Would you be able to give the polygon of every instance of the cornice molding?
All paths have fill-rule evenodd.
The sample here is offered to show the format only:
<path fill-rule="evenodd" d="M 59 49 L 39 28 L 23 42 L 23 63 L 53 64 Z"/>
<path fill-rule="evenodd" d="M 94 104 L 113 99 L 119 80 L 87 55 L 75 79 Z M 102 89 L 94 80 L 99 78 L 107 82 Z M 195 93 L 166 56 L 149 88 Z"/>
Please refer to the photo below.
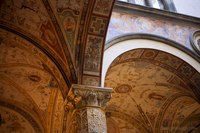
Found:
<path fill-rule="evenodd" d="M 170 20 L 179 21 L 195 24 L 200 24 L 200 18 L 195 17 L 187 15 L 182 14 L 175 12 L 164 10 L 157 9 L 150 7 L 146 6 L 142 6 L 128 3 L 124 2 L 120 2 L 118 0 L 115 4 L 115 5 L 113 9 L 115 11 L 121 10 L 126 12 L 129 13 L 134 13 L 134 14 L 138 13 L 142 14 L 147 15 L 151 14 L 151 16 L 158 17 Z"/>

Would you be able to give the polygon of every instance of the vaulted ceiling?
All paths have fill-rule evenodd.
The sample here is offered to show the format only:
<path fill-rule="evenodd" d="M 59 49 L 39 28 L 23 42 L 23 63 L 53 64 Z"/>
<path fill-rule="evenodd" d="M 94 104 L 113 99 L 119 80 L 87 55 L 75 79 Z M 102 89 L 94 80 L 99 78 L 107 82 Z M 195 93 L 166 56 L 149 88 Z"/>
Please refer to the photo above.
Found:
<path fill-rule="evenodd" d="M 19 35 L 32 43 L 38 47 L 50 57 L 61 71 L 69 87 L 72 82 L 78 82 L 88 84 L 87 80 L 89 80 L 93 77 L 97 79 L 95 84 L 99 84 L 100 80 L 100 70 L 101 60 L 105 39 L 107 29 L 109 21 L 114 0 L 92 0 L 88 1 L 80 0 L 48 0 L 50 1 L 42 0 L 37 1 L 35 0 L 2 0 L 0 3 L 1 8 L 0 17 L 0 24 L 1 28 L 2 28 Z M 99 53 L 98 55 L 94 54 L 89 51 L 95 48 Z M 97 60 L 97 65 L 93 64 L 93 60 Z M 82 78 L 85 74 L 85 76 L 82 80 Z"/>
<path fill-rule="evenodd" d="M 34 132 L 61 132 L 67 128 L 62 129 L 63 119 L 66 117 L 64 111 L 64 99 L 72 83 L 100 86 L 102 55 L 104 48 L 105 38 L 114 0 L 1 0 L 0 3 L 0 112 L 2 117 L 3 123 L 0 127 L 3 132 L 12 131 L 13 127 L 20 131 L 33 133 Z M 106 77 L 105 86 L 114 88 L 113 97 L 108 106 L 107 112 L 109 132 L 136 132 L 159 131 L 163 128 L 183 125 L 187 126 L 196 125 L 199 121 L 199 105 L 196 101 L 197 97 L 195 92 L 199 85 L 199 74 L 189 65 L 183 61 L 166 53 L 153 50 L 148 50 L 140 49 L 123 55 L 117 58 L 113 63 L 108 72 Z M 71 118 L 67 117 L 68 123 L 72 123 Z M 162 55 L 156 58 L 152 57 L 158 55 Z M 156 59 L 151 62 L 152 58 Z M 191 123 L 186 122 L 191 120 Z"/>
<path fill-rule="evenodd" d="M 106 75 L 105 86 L 114 88 L 114 92 L 107 108 L 108 124 L 108 129 L 110 133 L 121 132 L 131 133 L 134 132 L 153 132 L 157 133 L 162 132 L 183 132 L 180 130 L 188 131 L 193 130 L 200 123 L 200 106 L 195 95 L 195 91 L 191 91 L 198 88 L 199 80 L 195 80 L 195 77 L 200 77 L 200 74 L 191 66 L 182 60 L 168 53 L 151 49 L 135 49 L 122 54 L 115 59 L 109 68 Z M 194 119 L 194 116 L 199 119 Z"/>
<path fill-rule="evenodd" d="M 82 83 L 91 85 L 90 81 L 94 76 L 96 86 L 100 84 L 100 67 L 106 32 L 114 0 L 34 0 L 1 0 L 0 3 L 0 94 L 0 108 L 3 123 L 0 128 L 4 132 L 12 130 L 12 127 L 17 127 L 17 130 L 25 132 L 30 129 L 30 132 L 61 132 L 61 126 L 64 109 L 64 99 L 67 94 L 68 90 L 72 83 Z M 93 53 L 91 53 L 91 49 L 97 49 Z M 17 118 L 14 120 L 10 119 L 10 117 Z M 92 62 L 96 60 L 96 65 Z"/>
<path fill-rule="evenodd" d="M 46 55 L 39 49 L 24 39 L 18 36 L 2 30 L 0 32 L 1 39 L 0 50 L 1 48 L 0 59 L 0 82 L 1 100 L 4 107 L 7 107 L 16 111 L 16 107 L 8 106 L 13 104 L 17 107 L 22 108 L 31 114 L 33 114 L 36 116 L 32 116 L 41 123 L 44 127 L 51 116 L 54 107 L 54 103 L 56 100 L 56 96 L 59 91 L 66 93 L 67 88 L 68 88 L 60 72 L 54 63 L 50 60 L 48 56 Z M 8 122 L 8 119 L 4 118 L 7 120 L 4 120 Z"/>

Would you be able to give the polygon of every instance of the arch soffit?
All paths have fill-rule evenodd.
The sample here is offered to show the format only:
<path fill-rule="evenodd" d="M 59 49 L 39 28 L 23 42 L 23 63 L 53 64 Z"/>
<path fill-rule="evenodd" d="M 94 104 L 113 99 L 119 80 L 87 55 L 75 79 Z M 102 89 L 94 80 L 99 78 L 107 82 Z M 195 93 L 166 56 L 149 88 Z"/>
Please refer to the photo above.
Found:
<path fill-rule="evenodd" d="M 29 112 L 32 112 L 27 110 L 29 108 L 26 108 L 26 109 L 18 105 L 19 106 L 14 105 L 14 104 L 7 101 L 5 102 L 6 101 L 1 101 L 0 99 L 0 107 L 6 108 L 18 113 L 26 119 L 31 125 L 34 129 L 35 132 L 42 133 L 46 130 L 45 129 L 41 123 L 40 125 L 40 121 L 39 119 L 35 119 L 36 117 L 32 115 L 34 114 Z"/>
<path fill-rule="evenodd" d="M 154 51 L 158 51 L 157 55 L 160 53 L 171 55 L 171 57 L 174 57 L 188 65 L 193 67 L 193 68 L 198 75 L 200 75 L 200 70 L 199 65 L 200 67 L 200 62 L 197 56 L 193 52 L 189 50 L 177 43 L 173 41 L 163 38 L 157 36 L 153 36 L 144 34 L 141 34 L 137 35 L 133 35 L 132 39 L 130 34 L 129 36 L 118 38 L 114 40 L 109 42 L 106 47 L 104 54 L 103 68 L 102 72 L 102 87 L 104 82 L 107 71 L 109 73 L 116 73 L 119 71 L 118 70 L 122 72 L 119 68 L 114 70 L 118 65 L 118 63 L 122 62 L 126 63 L 129 61 L 131 61 L 132 57 L 130 58 L 125 58 L 128 57 L 130 56 L 124 56 L 125 54 L 130 53 L 136 51 L 142 51 L 144 52 L 140 55 L 146 55 L 143 53 L 147 50 Z M 116 91 L 115 96 L 116 94 L 115 99 L 114 98 L 112 103 L 110 103 L 110 106 L 114 108 L 117 103 L 123 105 L 121 98 L 119 101 L 114 101 L 120 97 L 116 97 L 123 94 L 122 98 L 125 98 L 124 103 L 128 103 L 126 98 L 128 94 L 135 94 L 136 93 L 132 91 L 122 92 L 116 92 L 121 89 L 117 89 L 119 83 L 121 83 L 121 79 L 120 81 L 116 78 L 114 74 L 112 75 L 110 74 L 111 76 L 105 80 L 107 83 L 107 79 L 112 79 L 113 82 L 110 82 L 109 87 L 111 86 L 116 89 L 114 90 Z M 163 116 L 159 117 L 160 118 L 164 119 L 164 114 L 163 112 L 159 110 L 161 115 L 163 113 Z M 172 99 L 171 98 L 171 103 L 169 103 L 170 107 L 172 102 L 176 100 Z M 167 106 L 164 112 L 168 109 L 169 109 Z M 189 95 L 189 97 L 193 98 L 193 96 Z M 131 80 L 131 85 L 134 84 Z M 156 122 L 160 124 L 160 121 Z M 124 105 L 125 108 L 127 106 L 125 105 Z M 132 86 L 132 88 L 134 87 L 136 86 Z M 124 96 L 126 93 L 127 95 L 125 96 Z M 127 108 L 124 109 L 127 110 Z M 147 62 L 150 63 L 152 62 Z M 126 76 L 122 77 L 123 78 Z M 130 82 L 125 82 L 128 83 Z M 199 87 L 198 85 L 197 88 Z M 138 102 L 137 100 L 136 103 Z"/>
<path fill-rule="evenodd" d="M 177 57 L 184 61 L 190 65 L 197 71 L 200 73 L 200 57 L 195 53 L 189 49 L 188 49 L 184 46 L 174 41 L 160 36 L 148 34 L 141 33 L 137 33 L 135 34 L 128 34 L 114 38 L 113 40 L 109 40 L 106 44 L 105 46 L 103 60 L 102 69 L 101 82 L 101 86 L 104 86 L 104 84 L 106 73 L 112 62 L 120 55 L 131 50 L 138 49 L 154 49 L 160 51 L 162 51 Z"/>

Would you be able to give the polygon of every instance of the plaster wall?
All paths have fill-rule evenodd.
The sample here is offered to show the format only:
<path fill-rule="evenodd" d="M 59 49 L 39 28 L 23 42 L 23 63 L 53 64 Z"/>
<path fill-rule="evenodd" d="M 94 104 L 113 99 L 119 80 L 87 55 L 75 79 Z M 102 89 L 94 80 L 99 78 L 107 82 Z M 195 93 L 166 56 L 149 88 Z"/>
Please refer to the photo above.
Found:
<path fill-rule="evenodd" d="M 108 30 L 106 39 L 107 41 L 112 40 L 112 39 L 122 35 L 134 33 L 145 33 L 159 36 L 172 40 L 181 44 L 191 50 L 193 50 L 193 49 L 190 42 L 190 37 L 194 31 L 199 30 L 200 28 L 198 25 L 184 22 L 176 21 L 173 19 L 161 18 L 149 16 L 144 15 L 146 14 L 140 15 L 134 14 L 121 11 L 114 11 L 112 14 Z"/>

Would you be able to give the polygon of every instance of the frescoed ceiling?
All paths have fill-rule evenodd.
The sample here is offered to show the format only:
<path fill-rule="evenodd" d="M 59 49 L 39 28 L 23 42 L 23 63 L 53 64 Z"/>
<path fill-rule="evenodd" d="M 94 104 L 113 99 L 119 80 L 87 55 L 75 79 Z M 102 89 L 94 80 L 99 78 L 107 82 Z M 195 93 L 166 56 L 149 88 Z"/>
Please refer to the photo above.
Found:
<path fill-rule="evenodd" d="M 0 27 L 7 30 L 11 31 L 21 36 L 38 44 L 38 48 L 39 47 L 51 54 L 53 59 L 60 65 L 59 68 L 64 72 L 62 72 L 68 81 L 68 86 L 70 86 L 72 82 L 76 83 L 77 82 L 86 84 L 90 84 L 90 79 L 97 79 L 92 83 L 99 85 L 100 83 L 100 70 L 102 54 L 108 25 L 114 0 L 46 0 L 2 0 L 0 3 Z M 91 52 L 91 49 L 94 49 L 94 45 L 91 45 L 92 42 L 95 46 L 98 52 L 99 51 L 97 56 Z M 93 60 L 98 61 L 94 66 Z"/>
<path fill-rule="evenodd" d="M 63 120 L 68 115 L 64 113 L 64 99 L 72 83 L 100 86 L 102 55 L 104 48 L 105 38 L 114 0 L 0 0 L 0 108 L 1 120 L 4 120 L 0 127 L 0 131 L 4 132 L 13 130 L 23 132 L 48 132 L 62 132 Z M 107 109 L 108 115 L 108 128 L 110 133 L 125 132 L 138 132 L 159 131 L 168 129 L 179 132 L 178 126 L 183 125 L 187 127 L 194 127 L 198 125 L 199 121 L 199 105 L 196 101 L 200 93 L 197 89 L 200 85 L 200 74 L 195 71 L 191 66 L 177 58 L 165 53 L 153 50 L 146 50 L 140 49 L 125 54 L 121 56 L 114 61 L 107 74 L 105 86 L 114 88 L 113 100 L 111 100 Z M 72 118 L 69 116 L 66 121 L 66 129 L 73 124 Z M 187 120 L 191 121 L 189 124 Z"/>
<path fill-rule="evenodd" d="M 64 109 L 64 99 L 67 94 L 69 87 L 74 83 L 83 83 L 89 85 L 100 85 L 100 71 L 101 61 L 106 32 L 108 25 L 114 0 L 30 0 L 1 0 L 0 3 L 0 100 L 1 102 L 0 107 L 8 108 L 15 113 L 20 115 L 19 110 L 24 111 L 28 114 L 34 115 L 34 118 L 37 124 L 42 125 L 41 132 L 61 132 L 62 128 Z M 1 115 L 5 116 L 5 108 L 0 108 Z M 18 126 L 25 132 L 29 130 L 15 123 Z M 27 121 L 27 128 L 29 128 L 28 123 L 34 128 L 34 124 Z M 27 120 L 23 115 L 18 118 Z M 29 132 L 35 132 L 31 128 Z M 7 127 L 4 123 L 4 130 Z M 98 63 L 93 63 L 94 59 Z M 5 123 L 9 125 L 13 123 Z M 18 111 L 14 109 L 19 108 Z M 89 81 L 95 79 L 91 82 Z M 0 126 L 0 131 L 2 127 Z"/>
<path fill-rule="evenodd" d="M 55 59 L 61 65 L 64 70 L 62 71 L 70 73 L 67 75 L 69 80 L 75 80 L 72 74 L 74 70 L 72 68 L 70 72 L 69 67 L 73 66 L 70 56 L 66 55 L 67 51 L 65 52 L 66 49 L 60 44 L 64 43 L 60 41 L 58 36 L 56 32 L 57 32 L 54 26 L 46 8 L 48 6 L 45 6 L 43 2 L 39 0 L 19 0 L 15 1 L 11 0 L 2 0 L 0 6 L 1 7 L 0 14 L 0 23 L 2 28 L 9 30 L 27 39 L 30 39 L 35 42 L 38 43 L 39 47 L 41 47 L 47 51 L 51 54 L 52 54 Z"/>
<path fill-rule="evenodd" d="M 0 129 L 1 133 L 6 133 L 17 132 L 21 133 L 19 132 L 28 133 L 41 133 L 41 131 L 37 125 L 33 126 L 30 124 L 35 124 L 35 122 L 32 118 L 28 120 L 25 117 L 26 114 L 20 114 L 20 113 L 8 108 L 4 107 L 1 107 L 0 105 L 0 110 L 1 116 L 3 116 L 4 117 L 0 117 L 4 120 L 5 123 L 1 124 Z"/>
<path fill-rule="evenodd" d="M 7 102 L 18 107 L 26 108 L 30 110 L 33 110 L 36 115 L 36 119 L 42 124 L 45 131 L 49 127 L 46 125 L 51 124 L 51 119 L 54 106 L 54 102 L 56 102 L 57 93 L 60 92 L 60 99 L 64 102 L 62 93 L 63 94 L 67 93 L 68 88 L 60 72 L 53 62 L 40 50 L 30 43 L 19 36 L 13 34 L 4 30 L 0 30 L 0 36 L 1 40 L 0 45 L 0 88 L 1 96 L 0 94 L 1 101 Z"/>
<path fill-rule="evenodd" d="M 191 130 L 197 126 L 200 121 L 200 119 L 194 119 L 194 113 L 197 117 L 200 113 L 200 106 L 195 95 L 195 91 L 191 91 L 196 87 L 198 89 L 197 83 L 193 77 L 200 74 L 196 71 L 191 66 L 180 59 L 167 53 L 161 51 L 150 49 L 135 49 L 122 54 L 115 59 L 107 71 L 105 82 L 105 87 L 110 87 L 114 89 L 111 101 L 109 103 L 107 108 L 108 126 L 111 127 L 109 132 L 113 133 L 117 132 L 124 133 L 153 132 L 157 133 L 161 132 L 183 132 L 180 130 Z M 179 127 L 188 119 L 195 121 L 190 123 L 190 125 L 185 123 L 184 129 Z"/>

